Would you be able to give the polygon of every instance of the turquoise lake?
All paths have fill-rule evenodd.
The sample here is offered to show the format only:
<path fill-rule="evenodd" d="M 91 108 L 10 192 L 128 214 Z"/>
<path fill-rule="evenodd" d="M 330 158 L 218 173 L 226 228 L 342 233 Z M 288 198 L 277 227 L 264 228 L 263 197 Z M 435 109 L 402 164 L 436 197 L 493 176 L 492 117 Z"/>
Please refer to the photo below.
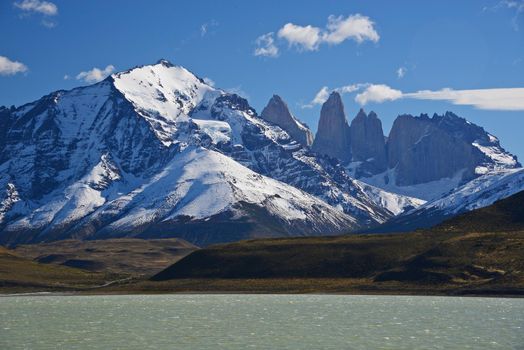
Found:
<path fill-rule="evenodd" d="M 187 295 L 55 296 L 12 296 L 0 298 L 0 349 L 250 349 L 516 349 L 524 349 L 524 299 L 512 298 L 480 298 L 401 296 L 305 295 L 212 295 L 191 294 Z"/>

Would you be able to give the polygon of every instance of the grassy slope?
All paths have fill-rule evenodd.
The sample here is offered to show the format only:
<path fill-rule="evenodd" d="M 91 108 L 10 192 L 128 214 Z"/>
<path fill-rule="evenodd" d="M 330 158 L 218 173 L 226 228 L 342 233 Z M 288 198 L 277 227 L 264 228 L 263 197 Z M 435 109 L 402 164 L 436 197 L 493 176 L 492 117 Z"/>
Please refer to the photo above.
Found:
<path fill-rule="evenodd" d="M 94 273 L 68 267 L 40 264 L 21 257 L 12 252 L 0 247 L 0 292 L 7 292 L 53 291 L 67 291 L 67 290 L 91 288 L 105 283 L 111 280 L 121 278 L 117 275 L 110 275 L 103 273 Z"/>
<path fill-rule="evenodd" d="M 19 246 L 14 250 L 9 250 L 0 246 L 0 293 L 43 291 L 85 291 L 93 293 L 99 291 L 99 287 L 107 283 L 118 284 L 127 281 L 134 281 L 144 275 L 150 276 L 182 258 L 197 248 L 185 241 L 178 239 L 152 240 L 130 239 L 113 239 L 98 241 L 89 241 L 67 240 L 40 244 Z"/>
<path fill-rule="evenodd" d="M 173 289 L 213 290 L 212 286 L 220 290 L 285 291 L 288 284 L 287 290 L 352 292 L 361 291 L 420 291 L 424 293 L 435 292 L 444 294 L 464 291 L 484 293 L 481 290 L 489 290 L 494 293 L 520 293 L 524 288 L 524 232 L 461 234 L 457 233 L 419 232 L 410 234 L 349 236 L 329 238 L 308 238 L 257 240 L 246 241 L 204 249 L 196 252 L 155 276 L 154 280 L 165 280 L 157 286 L 166 289 L 170 284 Z M 154 282 L 144 288 L 151 288 Z M 200 280 L 191 284 L 190 280 Z"/>
<path fill-rule="evenodd" d="M 80 268 L 95 272 L 107 272 L 120 274 L 141 275 L 153 275 L 167 266 L 174 263 L 193 251 L 197 249 L 197 247 L 181 239 L 155 239 L 151 240 L 133 239 L 109 239 L 88 241 L 70 240 L 59 241 L 48 243 L 18 246 L 14 251 L 19 255 L 39 262 Z"/>
<path fill-rule="evenodd" d="M 195 252 L 153 277 L 154 282 L 142 286 L 153 290 L 155 282 L 158 289 L 189 290 L 236 290 L 269 291 L 287 290 L 352 292 L 359 291 L 410 292 L 465 293 L 497 293 L 524 294 L 524 193 L 519 193 L 492 206 L 465 214 L 444 223 L 433 229 L 394 235 L 370 235 L 252 240 L 215 246 Z"/>

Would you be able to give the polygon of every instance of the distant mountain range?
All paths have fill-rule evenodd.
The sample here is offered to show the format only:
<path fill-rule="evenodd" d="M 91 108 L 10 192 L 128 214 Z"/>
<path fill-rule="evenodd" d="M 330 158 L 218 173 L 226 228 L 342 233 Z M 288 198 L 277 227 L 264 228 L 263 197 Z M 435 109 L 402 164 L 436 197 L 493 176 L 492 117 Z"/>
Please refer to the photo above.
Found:
<path fill-rule="evenodd" d="M 362 111 L 348 124 L 340 95 L 335 91 L 323 105 L 316 136 L 292 113 L 281 97 L 274 95 L 259 116 L 246 99 L 209 85 L 185 68 L 163 61 L 114 74 L 100 83 L 67 91 L 54 92 L 34 102 L 15 108 L 0 108 L 0 244 L 14 244 L 57 240 L 66 238 L 91 239 L 122 237 L 181 237 L 200 245 L 252 237 L 332 234 L 386 226 L 401 228 L 414 222 L 424 225 L 458 213 L 491 204 L 524 188 L 524 175 L 516 158 L 501 147 L 497 138 L 475 125 L 449 112 L 442 116 L 398 116 L 388 138 L 384 137 L 380 120 L 375 113 Z"/>

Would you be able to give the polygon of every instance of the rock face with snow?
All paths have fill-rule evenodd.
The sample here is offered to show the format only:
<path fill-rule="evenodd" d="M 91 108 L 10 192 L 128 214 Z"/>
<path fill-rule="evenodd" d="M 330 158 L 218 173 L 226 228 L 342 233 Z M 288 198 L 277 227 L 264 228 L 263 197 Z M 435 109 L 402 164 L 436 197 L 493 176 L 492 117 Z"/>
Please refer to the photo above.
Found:
<path fill-rule="evenodd" d="M 357 115 L 352 121 L 350 127 L 350 138 L 352 158 L 352 162 L 358 162 L 356 176 L 359 178 L 365 176 L 373 175 L 385 171 L 387 167 L 387 159 L 385 139 L 381 122 L 376 113 L 372 112 L 367 115 L 362 108 Z"/>
<path fill-rule="evenodd" d="M 259 117 L 245 99 L 208 85 L 186 69 L 161 59 L 157 64 L 143 66 L 112 75 L 100 83 L 67 91 L 58 91 L 18 108 L 0 108 L 0 243 L 36 242 L 67 238 L 98 238 L 132 236 L 148 237 L 180 236 L 198 244 L 223 242 L 256 236 L 330 234 L 381 223 L 407 208 L 423 204 L 415 199 L 386 192 L 353 179 L 333 159 L 317 156 L 282 128 Z"/>
<path fill-rule="evenodd" d="M 497 139 L 482 128 L 450 112 L 430 117 L 424 114 L 417 117 L 409 115 L 401 115 L 395 120 L 386 143 L 385 163 L 375 161 L 379 159 L 384 160 L 379 137 L 379 126 L 376 120 L 373 128 L 377 136 L 362 137 L 355 131 L 364 127 L 358 125 L 370 120 L 369 116 L 365 120 L 365 114 L 361 111 L 352 123 L 351 134 L 353 161 L 347 167 L 351 174 L 362 181 L 392 192 L 428 200 L 432 200 L 481 175 L 502 169 L 512 169 L 521 167 L 515 156 L 504 150 Z M 359 151 L 366 156 L 357 157 L 358 149 L 369 148 L 367 140 L 375 139 L 372 144 L 376 146 L 378 156 L 371 157 L 372 152 Z"/>
<path fill-rule="evenodd" d="M 431 119 L 424 115 L 417 118 L 407 115 L 402 115 L 395 120 L 388 141 L 388 154 L 389 168 L 396 168 L 396 183 L 401 186 L 414 185 L 433 181 L 447 177 L 451 177 L 461 170 L 463 179 L 472 179 L 475 174 L 475 169 L 483 160 L 482 152 L 461 137 L 457 137 L 451 133 L 439 127 L 439 121 Z"/>
<path fill-rule="evenodd" d="M 351 161 L 351 154 L 350 131 L 346 117 L 343 104 L 339 93 L 335 91 L 331 93 L 326 102 L 322 105 L 318 127 L 314 142 L 312 148 L 315 152 L 337 158 L 343 162 L 347 162 Z"/>
<path fill-rule="evenodd" d="M 313 142 L 313 134 L 305 124 L 301 122 L 291 114 L 287 105 L 279 95 L 273 95 L 266 106 L 262 111 L 261 116 L 265 120 L 278 126 L 287 132 L 294 139 L 304 146 L 311 146 Z"/>
<path fill-rule="evenodd" d="M 510 196 L 524 190 L 524 169 L 509 169 L 495 170 L 480 176 L 459 187 L 450 193 L 404 213 L 384 224 L 372 230 L 376 232 L 399 232 L 422 228 L 431 227 L 449 218 L 462 213 L 488 206 L 499 200 Z"/>

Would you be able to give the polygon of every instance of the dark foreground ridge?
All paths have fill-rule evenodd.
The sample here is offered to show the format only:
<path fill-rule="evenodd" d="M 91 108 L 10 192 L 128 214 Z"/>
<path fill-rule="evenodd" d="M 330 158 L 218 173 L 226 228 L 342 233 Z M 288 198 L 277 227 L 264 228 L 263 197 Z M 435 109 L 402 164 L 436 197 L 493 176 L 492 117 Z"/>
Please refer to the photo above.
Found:
<path fill-rule="evenodd" d="M 210 247 L 193 253 L 153 277 L 153 281 L 200 279 L 250 280 L 256 279 L 347 279 L 360 282 L 360 287 L 377 289 L 394 287 L 400 290 L 418 288 L 439 290 L 444 293 L 482 293 L 489 291 L 493 294 L 501 293 L 520 294 L 524 291 L 524 219 L 522 211 L 524 207 L 524 193 L 520 192 L 489 207 L 461 215 L 432 229 L 408 233 L 385 235 L 368 235 L 250 240 Z M 271 289 L 271 283 L 266 288 Z"/>

